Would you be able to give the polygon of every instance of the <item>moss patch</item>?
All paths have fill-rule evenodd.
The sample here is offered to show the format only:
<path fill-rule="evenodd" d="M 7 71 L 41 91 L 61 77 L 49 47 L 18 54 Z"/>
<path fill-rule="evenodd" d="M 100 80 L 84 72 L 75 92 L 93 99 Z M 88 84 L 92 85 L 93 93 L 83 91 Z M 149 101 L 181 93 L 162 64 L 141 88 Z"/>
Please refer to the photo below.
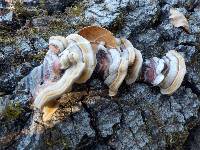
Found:
<path fill-rule="evenodd" d="M 117 17 L 114 22 L 113 22 L 111 27 L 109 27 L 111 32 L 115 35 L 118 34 L 119 30 L 121 30 L 124 24 L 125 20 L 124 19 L 125 13 L 122 11 Z"/>
<path fill-rule="evenodd" d="M 44 134 L 43 134 L 42 138 L 44 143 L 41 145 L 45 145 L 46 146 L 42 148 L 49 149 L 61 149 L 59 148 L 66 150 L 70 149 L 69 148 L 70 142 L 68 137 L 66 136 L 68 135 L 63 134 L 61 130 L 56 127 L 52 127 L 54 128 L 48 128 Z"/>
<path fill-rule="evenodd" d="M 0 35 L 0 44 L 6 45 L 15 43 L 16 42 L 16 38 L 14 36 L 4 35 Z"/>
<path fill-rule="evenodd" d="M 55 33 L 59 34 L 60 33 L 65 31 L 68 27 L 68 25 L 60 18 L 61 19 L 56 19 L 51 21 L 49 25 L 49 31 Z"/>
<path fill-rule="evenodd" d="M 46 54 L 46 51 L 42 51 L 37 54 L 31 57 L 32 59 L 33 60 L 37 62 L 41 62 L 44 58 Z"/>
<path fill-rule="evenodd" d="M 86 3 L 84 2 L 78 2 L 80 3 L 75 2 L 71 7 L 66 7 L 65 11 L 65 15 L 67 15 L 69 17 L 78 17 L 82 16 L 84 11 L 86 7 Z"/>
<path fill-rule="evenodd" d="M 15 13 L 17 14 L 21 14 L 26 13 L 26 10 L 23 5 L 19 0 L 18 0 L 14 3 Z"/>
<path fill-rule="evenodd" d="M 4 111 L 4 116 L 6 120 L 10 120 L 17 119 L 23 111 L 23 109 L 21 107 L 19 103 L 15 103 L 17 104 L 12 104 L 8 105 L 5 112 Z"/>
<path fill-rule="evenodd" d="M 31 17 L 36 16 L 38 16 L 44 14 L 44 12 L 46 12 L 43 8 L 37 7 L 31 7 L 31 9 L 27 8 L 26 5 L 25 5 L 21 2 L 19 1 L 21 0 L 16 0 L 14 3 L 14 12 L 16 15 L 18 20 L 19 19 L 31 19 Z M 42 3 L 43 5 L 46 3 Z"/>
<path fill-rule="evenodd" d="M 186 132 L 181 134 L 176 132 L 171 134 L 166 137 L 167 144 L 169 149 L 172 149 L 176 148 L 177 149 L 181 149 L 181 147 L 182 147 L 184 143 L 183 143 L 187 138 L 189 133 L 186 131 Z"/>
<path fill-rule="evenodd" d="M 81 16 L 82 12 L 84 11 L 85 5 L 82 3 L 80 3 L 76 5 L 71 7 L 68 9 L 67 8 L 68 12 L 67 10 L 66 13 L 69 17 L 76 17 Z"/>

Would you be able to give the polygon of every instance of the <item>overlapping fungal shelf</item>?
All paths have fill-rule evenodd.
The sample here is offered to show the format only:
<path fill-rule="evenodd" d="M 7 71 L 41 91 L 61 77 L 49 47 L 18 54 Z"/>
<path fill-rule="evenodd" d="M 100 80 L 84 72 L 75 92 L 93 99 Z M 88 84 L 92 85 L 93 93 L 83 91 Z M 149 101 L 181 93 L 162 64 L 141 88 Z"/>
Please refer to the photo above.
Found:
<path fill-rule="evenodd" d="M 162 94 L 166 94 L 170 95 L 174 93 L 180 86 L 182 82 L 186 72 L 186 67 L 185 62 L 183 56 L 174 50 L 170 50 L 163 58 L 160 59 L 156 57 L 151 58 L 146 60 L 145 64 L 144 73 L 143 71 L 144 80 L 149 83 L 150 83 L 155 86 L 159 86 Z"/>
<path fill-rule="evenodd" d="M 162 59 L 155 57 L 148 59 L 143 63 L 142 55 L 140 51 L 133 47 L 132 43 L 128 40 L 123 38 L 115 38 L 111 32 L 103 28 L 96 26 L 89 26 L 79 31 L 78 34 L 71 34 L 66 37 L 68 44 L 67 48 L 63 52 L 59 54 L 59 58 L 61 67 L 64 71 L 64 73 L 60 79 L 56 82 L 54 82 L 39 92 L 34 102 L 35 107 L 43 110 L 45 116 L 47 116 L 44 120 L 48 120 L 57 108 L 53 109 L 48 109 L 48 105 L 52 107 L 52 102 L 59 98 L 63 94 L 70 91 L 73 84 L 76 83 L 85 83 L 91 76 L 94 70 L 103 78 L 104 82 L 109 88 L 109 96 L 115 96 L 117 93 L 120 86 L 124 80 L 128 85 L 132 84 L 141 76 L 143 77 L 145 82 L 150 83 L 155 86 L 159 86 L 162 94 L 171 94 L 177 90 L 180 86 L 183 80 L 186 70 L 184 59 L 179 53 L 173 50 L 169 51 Z"/>
<path fill-rule="evenodd" d="M 109 88 L 109 96 L 114 96 L 116 95 L 119 88 L 123 81 L 124 81 L 125 79 L 127 84 L 131 84 L 135 82 L 138 77 L 142 67 L 142 64 L 143 60 L 142 55 L 139 50 L 133 47 L 133 46 L 129 40 L 122 38 L 115 38 L 111 32 L 103 28 L 95 26 L 89 26 L 91 27 L 81 29 L 78 33 L 87 39 L 93 44 L 93 48 L 96 53 L 97 61 L 97 72 L 99 72 L 103 76 L 104 82 Z M 92 33 L 88 35 L 89 31 L 87 30 L 92 30 Z"/>
<path fill-rule="evenodd" d="M 105 45 L 98 46 L 98 54 L 97 52 L 98 58 L 99 72 L 103 72 L 104 83 L 109 87 L 109 96 L 115 96 L 117 93 L 118 89 L 124 80 L 126 80 L 126 83 L 129 84 L 134 83 L 137 78 L 141 69 L 143 60 L 140 51 L 139 51 L 133 47 L 131 43 L 126 39 L 116 39 L 117 43 L 117 44 L 116 48 L 106 48 Z"/>
<path fill-rule="evenodd" d="M 96 58 L 91 46 L 90 42 L 89 42 L 78 34 L 71 34 L 66 38 L 69 44 L 67 48 L 61 53 L 59 55 L 61 67 L 61 69 L 64 69 L 65 71 L 61 78 L 56 82 L 49 84 L 46 88 L 42 89 L 41 90 L 35 99 L 34 104 L 35 107 L 43 110 L 44 116 L 48 117 L 43 118 L 43 120 L 47 120 L 49 119 L 48 115 L 47 114 L 51 113 L 53 114 L 57 108 L 58 107 L 54 107 L 54 109 L 49 109 L 44 105 L 49 105 L 63 94 L 66 92 L 70 92 L 71 90 L 72 85 L 76 82 L 77 83 L 83 83 L 87 81 L 90 77 L 96 65 Z M 52 105 L 50 106 L 53 107 Z"/>

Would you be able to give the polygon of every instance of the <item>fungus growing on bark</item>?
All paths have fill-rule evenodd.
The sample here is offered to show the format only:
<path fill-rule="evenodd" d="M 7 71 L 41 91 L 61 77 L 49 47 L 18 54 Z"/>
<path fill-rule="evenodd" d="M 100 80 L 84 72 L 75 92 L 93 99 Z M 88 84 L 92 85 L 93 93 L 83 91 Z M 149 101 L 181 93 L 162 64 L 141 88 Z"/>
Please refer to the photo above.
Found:
<path fill-rule="evenodd" d="M 171 23 L 176 27 L 183 27 L 187 33 L 188 31 L 189 33 L 189 24 L 186 18 L 182 13 L 177 10 L 173 8 L 170 9 L 170 14 L 172 14 L 168 17 L 171 19 Z"/>
<path fill-rule="evenodd" d="M 154 85 L 155 86 L 159 86 L 162 94 L 167 94 L 169 95 L 175 92 L 180 86 L 182 82 L 186 72 L 186 67 L 185 62 L 183 56 L 174 50 L 171 50 L 161 59 L 154 57 L 150 59 L 148 59 L 145 63 L 145 68 L 143 73 L 144 79 L 145 81 L 150 83 Z"/>
<path fill-rule="evenodd" d="M 56 61 L 53 66 L 57 66 L 59 69 L 64 71 L 64 73 L 58 72 L 61 77 L 56 80 L 50 80 L 51 82 L 44 83 L 36 95 L 34 103 L 35 107 L 42 109 L 43 115 L 43 120 L 46 121 L 50 119 L 52 115 L 58 108 L 58 99 L 63 93 L 70 92 L 74 83 L 85 83 L 91 76 L 94 71 L 104 79 L 104 83 L 109 87 L 109 96 L 115 96 L 117 93 L 119 88 L 125 79 L 127 84 L 132 84 L 141 76 L 143 77 L 145 82 L 150 83 L 155 86 L 159 86 L 162 94 L 171 94 L 179 88 L 186 72 L 186 68 L 184 58 L 177 52 L 173 50 L 169 51 L 164 57 L 160 59 L 156 57 L 151 58 L 146 60 L 142 67 L 143 61 L 142 54 L 135 48 L 133 46 L 129 40 L 122 38 L 115 38 L 110 31 L 100 27 L 94 26 L 89 26 L 78 32 L 82 35 L 74 34 L 70 34 L 65 40 L 61 37 L 55 39 L 51 36 L 50 41 L 50 48 L 54 53 L 58 54 Z M 67 45 L 62 45 L 63 41 Z M 64 46 L 66 50 L 63 50 Z M 48 62 L 46 68 L 49 65 Z"/>

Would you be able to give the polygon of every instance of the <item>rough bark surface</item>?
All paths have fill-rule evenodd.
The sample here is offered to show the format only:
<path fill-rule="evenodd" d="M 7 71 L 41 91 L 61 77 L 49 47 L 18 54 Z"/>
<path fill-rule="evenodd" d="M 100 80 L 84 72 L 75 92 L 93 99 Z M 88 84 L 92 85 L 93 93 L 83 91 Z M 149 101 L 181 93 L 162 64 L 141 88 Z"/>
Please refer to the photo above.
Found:
<path fill-rule="evenodd" d="M 71 1 L 58 0 L 55 2 L 49 0 L 45 3 L 41 1 L 30 0 L 23 3 L 16 3 L 13 17 L 11 21 L 2 21 L 0 24 L 0 95 L 0 149 L 87 149 L 98 150 L 165 149 L 187 149 L 196 150 L 200 149 L 200 116 L 199 112 L 200 104 L 200 4 L 198 0 L 135 0 L 131 1 L 127 0 L 119 0 Z M 41 121 L 41 113 L 32 110 L 30 96 L 19 82 L 24 77 L 35 67 L 39 65 L 43 59 L 48 47 L 48 38 L 53 35 L 62 35 L 66 36 L 85 26 L 93 24 L 98 24 L 107 28 L 113 32 L 117 36 L 125 36 L 133 43 L 134 47 L 141 51 L 145 59 L 154 56 L 161 56 L 168 51 L 174 49 L 184 54 L 186 60 L 187 72 L 182 86 L 171 96 L 167 96 L 161 95 L 159 89 L 141 82 L 137 82 L 130 86 L 123 84 L 120 88 L 117 96 L 113 98 L 108 96 L 108 88 L 104 85 L 103 81 L 94 74 L 90 80 L 85 84 L 79 85 L 74 85 L 72 92 L 64 94 L 60 99 L 61 103 L 58 110 L 54 115 L 51 121 L 47 123 Z M 190 30 L 188 34 L 183 29 L 174 27 L 170 22 L 169 17 L 169 11 L 171 7 L 176 8 L 184 14 L 189 22 Z M 7 9 L 2 15 L 6 15 Z"/>

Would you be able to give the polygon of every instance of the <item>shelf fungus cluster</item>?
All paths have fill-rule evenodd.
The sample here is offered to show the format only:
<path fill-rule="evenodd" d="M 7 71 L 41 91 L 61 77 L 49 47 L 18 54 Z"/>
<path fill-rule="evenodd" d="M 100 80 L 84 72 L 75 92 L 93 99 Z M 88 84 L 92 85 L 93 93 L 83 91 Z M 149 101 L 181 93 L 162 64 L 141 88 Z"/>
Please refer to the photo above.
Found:
<path fill-rule="evenodd" d="M 51 116 L 57 109 L 58 103 L 54 103 L 60 96 L 66 92 L 70 92 L 73 84 L 76 83 L 85 83 L 91 76 L 96 65 L 96 59 L 95 54 L 92 49 L 90 42 L 81 36 L 77 34 L 70 34 L 66 39 L 68 44 L 65 50 L 58 54 L 59 60 L 59 66 L 61 70 L 65 70 L 61 77 L 57 82 L 53 82 L 48 85 L 44 88 L 40 90 L 34 101 L 34 104 L 36 108 L 42 109 L 43 113 L 44 113 L 43 118 L 44 121 L 48 120 Z"/>
<path fill-rule="evenodd" d="M 186 72 L 186 67 L 184 59 L 181 54 L 180 54 L 174 50 L 170 50 L 164 57 L 160 59 L 156 57 L 151 58 L 146 60 L 144 66 L 144 70 L 143 74 L 144 78 L 145 81 L 150 83 L 154 85 L 155 86 L 159 86 L 162 94 L 166 94 L 170 95 L 174 93 L 180 86 L 182 82 Z"/>
<path fill-rule="evenodd" d="M 97 63 L 96 69 L 95 70 L 103 77 L 104 81 L 104 82 L 109 88 L 109 96 L 115 96 L 117 93 L 118 89 L 125 79 L 127 84 L 131 84 L 134 83 L 139 75 L 140 71 L 142 67 L 143 60 L 140 51 L 133 47 L 133 46 L 129 40 L 122 38 L 115 38 L 111 32 L 103 28 L 95 26 L 91 26 L 89 27 L 83 28 L 83 29 L 79 31 L 79 34 L 85 38 L 91 43 L 93 48 L 96 53 Z"/>
<path fill-rule="evenodd" d="M 109 96 L 115 96 L 122 82 L 124 81 L 129 85 L 134 83 L 139 78 L 143 77 L 145 81 L 161 88 L 161 94 L 171 94 L 179 88 L 184 77 L 186 70 L 184 59 L 178 52 L 171 50 L 161 59 L 154 57 L 147 60 L 143 63 L 142 55 L 140 51 L 133 47 L 132 43 L 128 40 L 124 38 L 117 38 L 109 31 L 103 28 L 96 26 L 90 26 L 80 30 L 77 34 L 69 34 L 65 39 L 58 37 L 50 38 L 49 45 L 49 52 L 47 54 L 57 55 L 57 58 L 46 65 L 51 69 L 50 74 L 56 72 L 60 75 L 56 80 L 48 78 L 42 82 L 44 84 L 36 87 L 40 90 L 34 90 L 35 94 L 34 106 L 42 110 L 43 114 L 43 120 L 45 121 L 49 120 L 58 107 L 58 99 L 63 93 L 70 92 L 74 83 L 81 84 L 86 82 L 94 72 L 101 76 L 105 83 L 109 88 Z"/>

